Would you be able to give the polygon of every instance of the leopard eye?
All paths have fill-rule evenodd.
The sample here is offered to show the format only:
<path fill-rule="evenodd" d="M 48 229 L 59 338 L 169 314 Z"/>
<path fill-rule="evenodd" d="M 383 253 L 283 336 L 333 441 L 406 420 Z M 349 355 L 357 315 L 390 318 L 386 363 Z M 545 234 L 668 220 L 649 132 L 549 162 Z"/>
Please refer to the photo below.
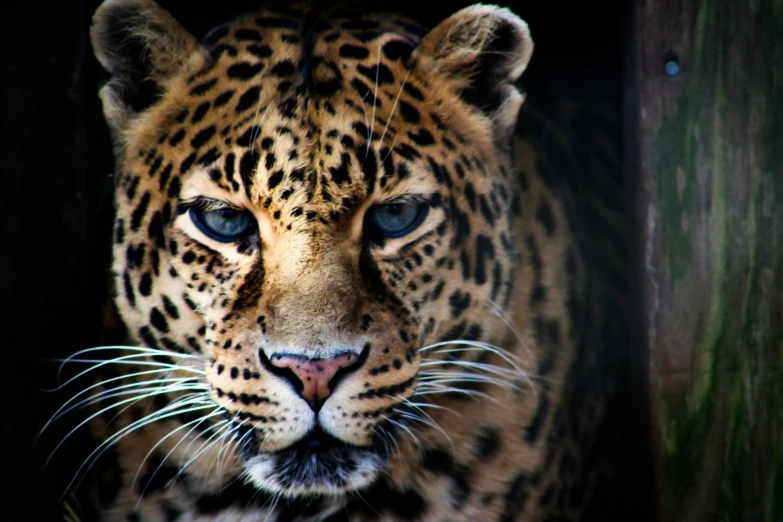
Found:
<path fill-rule="evenodd" d="M 248 236 L 255 232 L 256 228 L 255 220 L 250 212 L 231 208 L 225 208 L 210 210 L 197 207 L 191 207 L 190 216 L 196 227 L 209 237 L 220 242 L 233 242 Z"/>
<path fill-rule="evenodd" d="M 371 208 L 368 213 L 368 222 L 373 229 L 387 238 L 398 238 L 407 235 L 418 227 L 423 221 L 427 214 L 429 206 L 424 203 L 416 202 L 401 202 L 382 205 L 378 205 Z"/>

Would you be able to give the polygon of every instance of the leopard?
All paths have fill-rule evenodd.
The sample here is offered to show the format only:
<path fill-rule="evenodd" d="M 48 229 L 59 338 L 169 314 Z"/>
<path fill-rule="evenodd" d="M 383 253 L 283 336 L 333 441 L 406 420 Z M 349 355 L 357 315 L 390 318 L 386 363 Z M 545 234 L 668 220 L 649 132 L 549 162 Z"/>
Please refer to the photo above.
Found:
<path fill-rule="evenodd" d="M 581 520 L 598 486 L 604 462 L 590 451 L 607 445 L 597 427 L 606 413 L 602 387 L 589 386 L 597 363 L 590 327 L 598 321 L 586 257 L 568 201 L 541 169 L 536 149 L 515 132 L 525 96 L 518 84 L 534 52 L 528 24 L 507 8 L 480 3 L 461 9 L 429 29 L 393 12 L 322 2 L 270 3 L 223 23 L 198 39 L 153 0 L 105 0 L 95 13 L 90 33 L 95 56 L 110 77 L 99 92 L 114 151 L 113 304 L 127 337 L 125 344 L 85 350 L 78 355 L 98 362 L 102 380 L 73 398 L 98 408 L 89 418 L 97 443 L 89 461 L 85 499 L 97 521 L 492 521 L 561 522 Z"/>

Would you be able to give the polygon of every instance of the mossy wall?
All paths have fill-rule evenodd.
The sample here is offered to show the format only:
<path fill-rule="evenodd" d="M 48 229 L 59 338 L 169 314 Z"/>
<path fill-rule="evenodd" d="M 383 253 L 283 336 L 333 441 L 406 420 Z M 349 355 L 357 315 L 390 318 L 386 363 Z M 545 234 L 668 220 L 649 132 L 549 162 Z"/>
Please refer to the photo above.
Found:
<path fill-rule="evenodd" d="M 661 521 L 670 522 L 773 522 L 783 520 L 783 0 L 638 0 L 636 10 L 643 208 L 641 212 L 644 240 L 646 339 L 649 352 Z"/>

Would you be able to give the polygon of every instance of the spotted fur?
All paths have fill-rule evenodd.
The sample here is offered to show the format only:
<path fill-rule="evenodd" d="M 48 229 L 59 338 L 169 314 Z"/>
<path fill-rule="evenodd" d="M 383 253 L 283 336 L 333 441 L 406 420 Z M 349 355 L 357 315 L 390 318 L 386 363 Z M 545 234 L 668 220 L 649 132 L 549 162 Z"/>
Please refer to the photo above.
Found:
<path fill-rule="evenodd" d="M 99 459 L 115 479 L 94 500 L 104 521 L 368 520 L 562 521 L 578 519 L 591 487 L 576 457 L 586 436 L 569 417 L 567 391 L 586 318 L 584 268 L 560 198 L 537 172 L 534 150 L 512 143 L 522 96 L 514 84 L 531 58 L 532 44 L 526 25 L 507 9 L 478 5 L 460 11 L 427 33 L 406 19 L 320 6 L 266 7 L 217 27 L 199 42 L 151 0 L 107 0 L 97 12 L 91 34 L 96 55 L 112 77 L 100 92 L 117 156 L 114 241 L 115 301 L 132 345 L 152 349 L 125 361 L 162 365 L 164 373 L 132 375 L 125 367 L 111 384 L 144 391 L 108 414 L 109 423 L 96 431 L 112 448 Z M 316 408 L 303 399 L 289 377 L 269 362 L 274 354 L 320 360 L 347 353 L 358 361 L 332 385 L 331 394 Z M 190 210 L 202 197 L 252 212 L 259 232 L 227 244 L 210 238 L 194 224 Z M 426 204 L 427 214 L 421 225 L 405 237 L 389 238 L 370 232 L 365 221 L 369 208 L 402 198 Z M 182 379 L 165 385 L 151 378 Z"/>

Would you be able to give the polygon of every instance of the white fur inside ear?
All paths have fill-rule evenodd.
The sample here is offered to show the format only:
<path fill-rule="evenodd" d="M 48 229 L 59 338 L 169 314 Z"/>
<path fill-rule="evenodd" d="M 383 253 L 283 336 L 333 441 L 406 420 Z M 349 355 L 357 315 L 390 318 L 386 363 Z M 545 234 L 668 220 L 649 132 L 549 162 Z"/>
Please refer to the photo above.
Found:
<path fill-rule="evenodd" d="M 508 9 L 490 5 L 477 4 L 462 9 L 436 26 L 423 40 L 412 56 L 413 59 L 419 59 L 429 62 L 432 67 L 457 79 L 472 74 L 492 73 L 503 79 L 512 82 L 519 78 L 529 63 L 533 50 L 533 43 L 528 26 L 524 21 Z M 481 71 L 477 69 L 483 55 L 492 58 L 493 71 Z"/>
<path fill-rule="evenodd" d="M 464 102 L 476 108 L 491 120 L 496 146 L 506 146 L 515 128 L 520 106 L 524 98 L 514 83 L 525 70 L 532 56 L 533 44 L 527 24 L 508 9 L 489 5 L 477 4 L 460 10 L 439 24 L 427 34 L 411 56 L 412 63 L 421 68 L 424 74 L 443 79 L 448 87 Z"/>
<path fill-rule="evenodd" d="M 112 131 L 115 146 L 121 148 L 121 135 L 135 115 L 153 104 L 156 90 L 162 91 L 169 80 L 179 74 L 186 74 L 204 66 L 209 59 L 209 54 L 188 31 L 183 28 L 171 15 L 152 0 L 105 0 L 95 13 L 90 33 L 93 50 L 98 61 L 113 77 L 102 87 L 101 92 L 105 118 Z"/>

